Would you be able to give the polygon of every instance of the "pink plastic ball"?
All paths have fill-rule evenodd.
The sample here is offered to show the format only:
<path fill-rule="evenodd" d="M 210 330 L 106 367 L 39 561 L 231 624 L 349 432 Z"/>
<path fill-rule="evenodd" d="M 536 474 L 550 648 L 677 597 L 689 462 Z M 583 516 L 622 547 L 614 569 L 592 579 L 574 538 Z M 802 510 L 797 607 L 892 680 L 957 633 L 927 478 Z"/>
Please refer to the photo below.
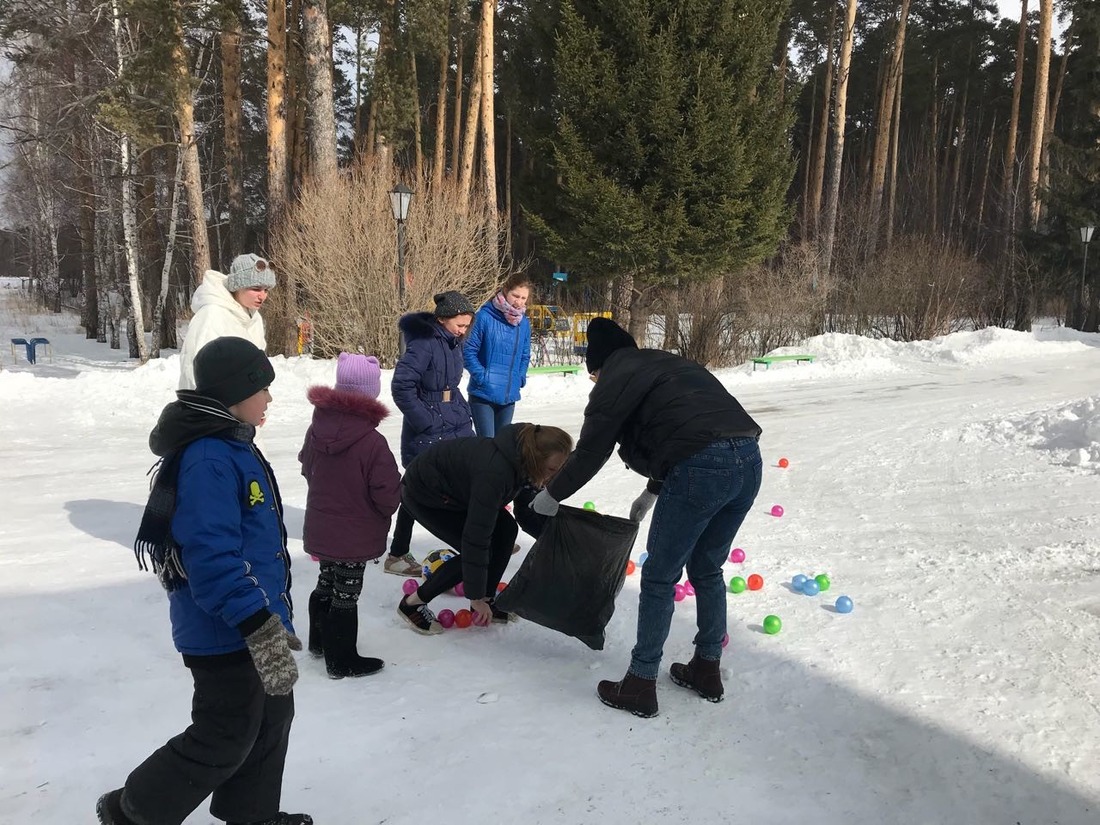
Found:
<path fill-rule="evenodd" d="M 437 619 L 443 628 L 448 629 L 454 625 L 455 621 L 455 615 L 453 611 L 449 609 L 443 609 L 437 615 Z"/>
<path fill-rule="evenodd" d="M 310 554 L 310 559 L 315 562 L 319 562 L 319 558 L 317 556 Z"/>
<path fill-rule="evenodd" d="M 728 646 L 729 640 L 729 636 L 727 632 L 723 637 L 721 643 L 722 649 Z"/>
<path fill-rule="evenodd" d="M 776 503 L 771 509 L 771 515 L 775 517 L 782 517 L 784 513 L 784 508 Z"/>
<path fill-rule="evenodd" d="M 687 596 L 695 596 L 695 589 L 690 581 L 686 581 L 683 586 Z"/>
<path fill-rule="evenodd" d="M 683 601 L 687 595 L 684 586 L 677 583 L 674 587 L 674 600 L 677 602 Z"/>
<path fill-rule="evenodd" d="M 418 590 L 419 583 L 416 579 L 406 579 L 402 586 L 403 594 L 410 595 Z"/>
<path fill-rule="evenodd" d="M 462 582 L 459 582 L 454 589 L 455 595 L 459 597 L 464 597 L 464 586 Z"/>
<path fill-rule="evenodd" d="M 742 563 L 746 560 L 746 555 L 744 550 L 740 548 L 735 548 L 730 552 L 729 560 L 733 563 Z"/>

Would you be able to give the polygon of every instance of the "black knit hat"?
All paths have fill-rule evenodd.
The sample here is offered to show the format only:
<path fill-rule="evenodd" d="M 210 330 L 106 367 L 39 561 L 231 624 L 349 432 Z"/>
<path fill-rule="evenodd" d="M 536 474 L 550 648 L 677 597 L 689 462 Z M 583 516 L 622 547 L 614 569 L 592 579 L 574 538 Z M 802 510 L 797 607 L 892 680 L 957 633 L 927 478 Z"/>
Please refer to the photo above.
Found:
<path fill-rule="evenodd" d="M 460 292 L 452 290 L 434 295 L 435 306 L 434 315 L 438 318 L 449 318 L 465 314 L 474 315 L 475 311 L 466 297 Z"/>
<path fill-rule="evenodd" d="M 237 404 L 269 386 L 275 378 L 275 371 L 265 353 L 248 340 L 237 337 L 222 337 L 209 342 L 200 349 L 194 359 L 194 370 L 196 381 L 196 392 L 220 402 L 227 407 Z"/>
<path fill-rule="evenodd" d="M 626 347 L 637 348 L 637 344 L 627 331 L 611 320 L 603 317 L 597 317 L 589 322 L 587 329 L 587 347 L 585 357 L 587 370 L 591 374 L 598 372 L 610 354 L 616 350 Z"/>

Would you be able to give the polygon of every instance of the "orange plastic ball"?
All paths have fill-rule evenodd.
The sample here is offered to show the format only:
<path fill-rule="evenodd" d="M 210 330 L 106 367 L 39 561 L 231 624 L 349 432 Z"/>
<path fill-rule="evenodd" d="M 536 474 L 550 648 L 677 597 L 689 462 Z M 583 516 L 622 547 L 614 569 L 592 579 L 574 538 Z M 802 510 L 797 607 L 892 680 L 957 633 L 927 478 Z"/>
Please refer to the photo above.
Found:
<path fill-rule="evenodd" d="M 758 574 L 753 574 L 748 577 L 747 582 L 748 588 L 751 590 L 758 590 L 762 589 L 764 582 L 763 578 Z"/>
<path fill-rule="evenodd" d="M 455 626 L 462 628 L 468 628 L 472 623 L 472 613 L 467 609 L 461 609 L 455 613 L 454 622 Z"/>
<path fill-rule="evenodd" d="M 789 460 L 785 457 L 779 459 L 778 464 L 779 468 L 787 468 L 789 465 Z"/>
<path fill-rule="evenodd" d="M 504 581 L 497 584 L 496 592 L 498 593 L 502 592 L 506 589 L 507 585 Z"/>
<path fill-rule="evenodd" d="M 626 564 L 626 575 L 631 575 L 635 572 L 636 566 L 632 560 L 628 560 Z"/>

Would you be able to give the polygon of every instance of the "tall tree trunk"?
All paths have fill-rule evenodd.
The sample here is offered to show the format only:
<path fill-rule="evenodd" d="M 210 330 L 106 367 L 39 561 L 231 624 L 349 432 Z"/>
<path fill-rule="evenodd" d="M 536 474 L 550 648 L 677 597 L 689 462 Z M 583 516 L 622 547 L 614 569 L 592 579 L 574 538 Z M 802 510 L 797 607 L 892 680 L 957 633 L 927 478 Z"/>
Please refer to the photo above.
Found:
<path fill-rule="evenodd" d="M 513 200 L 512 195 L 512 162 L 513 140 L 511 111 L 506 113 L 506 137 L 504 171 L 505 178 L 504 183 L 504 196 L 505 200 L 504 213 L 507 224 L 507 233 L 510 243 L 514 223 L 512 209 Z"/>
<path fill-rule="evenodd" d="M 990 172 L 995 141 L 997 121 L 996 115 L 994 115 L 986 152 L 980 189 L 976 226 L 976 235 L 980 238 L 982 234 L 982 229 Z"/>
<path fill-rule="evenodd" d="M 1037 47 L 1037 56 L 1032 117 L 1031 142 L 1029 149 L 1028 203 L 1029 207 L 1029 227 L 1034 230 L 1038 228 L 1042 205 L 1039 188 L 1043 141 L 1048 102 L 1049 72 L 1052 31 L 1052 20 L 1053 0 L 1040 0 L 1040 22 Z"/>
<path fill-rule="evenodd" d="M 354 103 L 353 138 L 354 154 L 357 158 L 364 150 L 364 137 L 362 111 L 363 54 L 362 42 L 363 36 L 362 26 L 363 14 L 362 9 L 357 9 L 355 20 L 355 80 Z"/>
<path fill-rule="evenodd" d="M 165 311 L 170 295 L 170 277 L 176 241 L 182 170 L 182 154 L 177 153 L 177 160 L 172 189 L 167 238 L 164 256 L 160 271 L 160 284 L 153 315 L 151 357 L 159 359 L 164 336 L 162 328 L 165 321 Z"/>
<path fill-rule="evenodd" d="M 436 98 L 435 138 L 431 178 L 433 191 L 437 192 L 441 189 L 446 159 L 447 88 L 449 65 L 449 39 L 444 37 L 439 58 L 439 75 Z"/>
<path fill-rule="evenodd" d="M 290 0 L 290 7 L 287 16 L 286 65 L 286 113 L 288 168 L 288 197 L 292 200 L 299 188 L 306 172 L 305 128 L 306 123 L 303 93 L 304 59 L 300 24 L 302 7 L 302 0 Z"/>
<path fill-rule="evenodd" d="M 906 29 L 910 0 L 901 0 L 893 46 L 887 64 L 875 125 L 875 133 L 872 163 L 871 199 L 870 204 L 872 253 L 877 239 L 881 206 L 884 194 L 888 151 L 895 107 L 894 99 L 897 94 L 903 66 Z"/>
<path fill-rule="evenodd" d="M 154 161 L 154 151 L 145 151 L 139 155 L 137 161 L 138 181 L 137 218 L 138 224 L 141 289 L 143 301 L 143 317 L 147 331 L 151 331 L 151 326 L 159 283 L 159 269 L 156 262 L 162 257 L 162 233 L 160 224 L 156 192 L 157 182 L 157 172 Z"/>
<path fill-rule="evenodd" d="M 222 257 L 227 261 L 245 252 L 246 217 L 243 190 L 243 158 L 241 144 L 242 107 L 241 66 L 241 21 L 235 10 L 225 16 L 220 40 L 223 96 L 224 140 L 228 203 L 228 224 L 229 236 L 228 249 L 222 249 Z"/>
<path fill-rule="evenodd" d="M 939 233 L 939 200 L 938 196 L 939 164 L 938 132 L 939 126 L 939 97 L 938 76 L 939 62 L 937 54 L 933 64 L 930 135 L 929 146 L 930 161 L 928 166 L 929 178 L 929 205 L 931 232 L 933 236 Z"/>
<path fill-rule="evenodd" d="M 285 0 L 267 0 L 268 22 L 267 69 L 267 181 L 268 185 L 267 228 L 269 240 L 282 218 L 289 203 L 289 174 L 287 148 L 287 133 L 286 66 L 287 52 L 286 9 Z"/>
<path fill-rule="evenodd" d="M 424 164 L 423 139 L 423 125 L 418 91 L 419 87 L 416 57 L 413 50 L 409 47 L 408 52 L 409 69 L 411 78 L 413 123 L 414 133 L 413 137 L 414 147 L 414 167 L 415 181 L 423 180 Z"/>
<path fill-rule="evenodd" d="M 468 207 L 476 145 L 476 136 L 482 99 L 481 90 L 482 74 L 481 70 L 482 50 L 478 47 L 473 68 L 465 125 L 465 133 L 462 143 L 461 166 L 459 182 L 459 209 L 464 214 Z"/>
<path fill-rule="evenodd" d="M 816 107 L 818 103 L 818 80 L 816 71 L 813 75 L 813 85 L 810 97 L 811 107 L 807 124 L 807 144 L 808 150 L 804 153 L 803 184 L 801 204 L 802 209 L 801 224 L 801 236 L 804 241 L 811 236 L 810 217 L 810 192 L 812 169 L 813 165 L 812 156 L 816 148 L 817 136 L 815 129 L 816 125 Z"/>
<path fill-rule="evenodd" d="M 193 100 L 189 62 L 183 38 L 182 8 L 179 0 L 175 0 L 173 7 L 174 15 L 174 38 L 172 46 L 172 59 L 175 76 L 175 113 L 178 126 L 181 153 L 183 157 L 183 177 L 188 203 L 192 258 L 192 281 L 195 288 L 199 285 L 206 270 L 211 268 L 211 259 L 202 186 L 200 162 L 194 125 Z"/>
<path fill-rule="evenodd" d="M 889 193 L 887 211 L 885 245 L 888 250 L 892 246 L 894 232 L 897 196 L 897 173 L 899 161 L 899 139 L 901 127 L 901 109 L 903 78 L 903 73 L 898 76 L 897 88 L 894 102 L 895 106 L 891 139 L 889 179 Z"/>
<path fill-rule="evenodd" d="M 1013 82 L 1012 103 L 1004 159 L 1004 192 L 1006 208 L 1006 226 L 1011 227 L 1013 223 L 1009 210 L 1014 209 L 1015 198 L 1013 193 L 1016 185 L 1015 168 L 1018 133 L 1028 29 L 1027 16 L 1029 0 L 1022 0 L 1016 52 L 1015 72 Z"/>
<path fill-rule="evenodd" d="M 819 236 L 820 230 L 819 224 L 821 213 L 831 108 L 833 98 L 834 60 L 834 52 L 836 37 L 836 24 L 837 2 L 832 0 L 828 32 L 829 40 L 827 48 L 826 71 L 822 96 L 822 103 L 817 132 L 817 141 L 812 148 L 812 180 L 809 198 L 815 239 Z"/>
<path fill-rule="evenodd" d="M 372 89 L 371 125 L 369 131 L 373 140 L 372 151 L 378 158 L 383 168 L 389 168 L 391 161 L 392 132 L 394 125 L 394 74 L 396 67 L 396 41 L 398 34 L 396 15 L 397 11 L 396 0 L 382 0 L 381 15 Z"/>
<path fill-rule="evenodd" d="M 495 130 L 494 34 L 495 0 L 481 0 L 481 35 L 480 40 L 481 60 L 481 128 L 485 192 L 494 215 L 499 211 L 496 179 L 496 153 Z"/>
<path fill-rule="evenodd" d="M 461 142 L 463 134 L 462 127 L 464 106 L 463 105 L 464 72 L 463 61 L 464 53 L 462 35 L 462 3 L 456 13 L 456 34 L 455 38 L 456 60 L 456 71 L 453 100 L 453 119 L 451 145 L 451 177 L 458 176 L 461 163 Z"/>
<path fill-rule="evenodd" d="M 1054 91 L 1046 117 L 1046 126 L 1044 133 L 1042 157 L 1043 181 L 1046 187 L 1049 174 L 1049 148 L 1056 126 L 1058 113 L 1066 76 L 1073 37 L 1078 18 L 1075 15 L 1066 31 L 1064 39 L 1064 47 Z"/>
<path fill-rule="evenodd" d="M 327 9 L 327 0 L 303 0 L 303 29 L 306 77 L 311 175 L 323 178 L 333 175 L 337 172 L 336 129 L 333 96 L 333 80 L 331 35 Z"/>
<path fill-rule="evenodd" d="M 969 86 L 969 78 L 965 83 L 955 132 L 954 149 L 954 163 L 952 167 L 952 179 L 946 228 L 948 235 L 953 231 L 958 213 L 961 209 L 960 200 L 961 172 L 964 154 L 967 149 L 966 142 L 967 113 Z"/>
<path fill-rule="evenodd" d="M 137 207 L 132 171 L 131 142 L 127 132 L 120 132 L 118 139 L 121 185 L 121 203 L 123 234 L 123 249 L 129 293 L 130 322 L 132 329 L 130 340 L 131 355 L 136 354 L 141 364 L 148 360 L 148 350 L 145 339 L 138 255 Z M 115 51 L 118 76 L 125 77 L 125 64 L 123 46 L 122 22 L 117 0 L 111 2 L 115 40 Z"/>
<path fill-rule="evenodd" d="M 857 8 L 857 0 L 847 0 L 845 23 L 838 69 L 834 122 L 834 143 L 830 166 L 829 190 L 825 216 L 824 239 L 821 258 L 821 275 L 827 279 L 831 269 L 841 181 L 846 124 L 846 113 L 847 93 Z"/>
<path fill-rule="evenodd" d="M 86 338 L 93 339 L 97 337 L 98 317 L 98 295 L 95 264 L 95 241 L 96 195 L 94 179 L 91 169 L 92 162 L 88 136 L 90 122 L 81 116 L 79 126 L 73 132 L 74 167 L 77 177 L 76 183 L 80 198 L 78 227 L 80 240 L 83 296 L 81 323 L 84 327 Z"/>

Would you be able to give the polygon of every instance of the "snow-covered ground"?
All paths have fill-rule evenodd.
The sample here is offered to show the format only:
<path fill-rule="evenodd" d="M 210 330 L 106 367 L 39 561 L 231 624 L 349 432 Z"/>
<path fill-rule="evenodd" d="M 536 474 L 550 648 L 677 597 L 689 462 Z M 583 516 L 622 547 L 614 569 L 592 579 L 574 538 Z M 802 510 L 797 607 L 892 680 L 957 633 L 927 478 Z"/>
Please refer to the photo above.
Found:
<path fill-rule="evenodd" d="M 628 661 L 636 618 L 638 575 L 628 577 L 602 653 L 529 623 L 417 637 L 394 614 L 402 581 L 371 567 L 361 603 L 360 650 L 388 661 L 381 675 L 360 680 L 329 681 L 320 663 L 302 656 L 296 718 L 284 784 L 284 809 L 311 811 L 319 825 L 510 822 L 621 825 L 682 822 L 839 825 L 1092 825 L 1100 821 L 1100 337 L 1049 328 L 1029 334 L 989 329 L 911 345 L 828 334 L 802 343 L 816 364 L 722 371 L 721 377 L 762 425 L 766 475 L 760 499 L 737 541 L 749 558 L 726 575 L 763 574 L 764 590 L 728 596 L 731 641 L 724 660 L 727 701 L 711 706 L 661 677 L 659 718 L 645 721 L 601 706 L 593 693 L 598 679 L 620 677 Z M 0 339 L 39 333 L 53 341 L 53 360 L 31 367 L 4 348 L 0 374 L 0 822 L 91 823 L 97 794 L 121 784 L 130 768 L 188 723 L 190 680 L 171 644 L 165 599 L 153 575 L 139 572 L 130 548 L 147 492 L 147 433 L 177 383 L 175 357 L 136 369 L 119 354 L 83 338 L 70 318 L 42 318 L 0 308 Z M 262 440 L 282 483 L 295 566 L 294 596 L 303 608 L 316 574 L 300 543 L 305 490 L 295 457 L 308 420 L 307 384 L 333 380 L 332 362 L 276 359 L 275 399 Z M 583 376 L 534 376 L 516 417 L 578 430 L 590 384 Z M 613 459 L 575 501 L 593 500 L 601 511 L 624 514 L 643 483 Z M 690 599 L 678 604 L 665 664 L 690 655 L 695 607 Z M 793 574 L 828 572 L 834 588 L 814 599 L 786 587 Z M 783 632 L 767 637 L 759 625 L 769 612 L 783 618 Z M 855 600 L 855 612 L 841 616 L 830 607 L 840 593 Z M 381 428 L 396 448 L 401 420 L 395 414 Z M 413 549 L 423 555 L 439 543 L 418 531 Z M 787 510 L 780 520 L 767 514 L 776 502 Z M 187 823 L 213 822 L 202 808 Z M 443 596 L 436 608 L 463 603 Z"/>

